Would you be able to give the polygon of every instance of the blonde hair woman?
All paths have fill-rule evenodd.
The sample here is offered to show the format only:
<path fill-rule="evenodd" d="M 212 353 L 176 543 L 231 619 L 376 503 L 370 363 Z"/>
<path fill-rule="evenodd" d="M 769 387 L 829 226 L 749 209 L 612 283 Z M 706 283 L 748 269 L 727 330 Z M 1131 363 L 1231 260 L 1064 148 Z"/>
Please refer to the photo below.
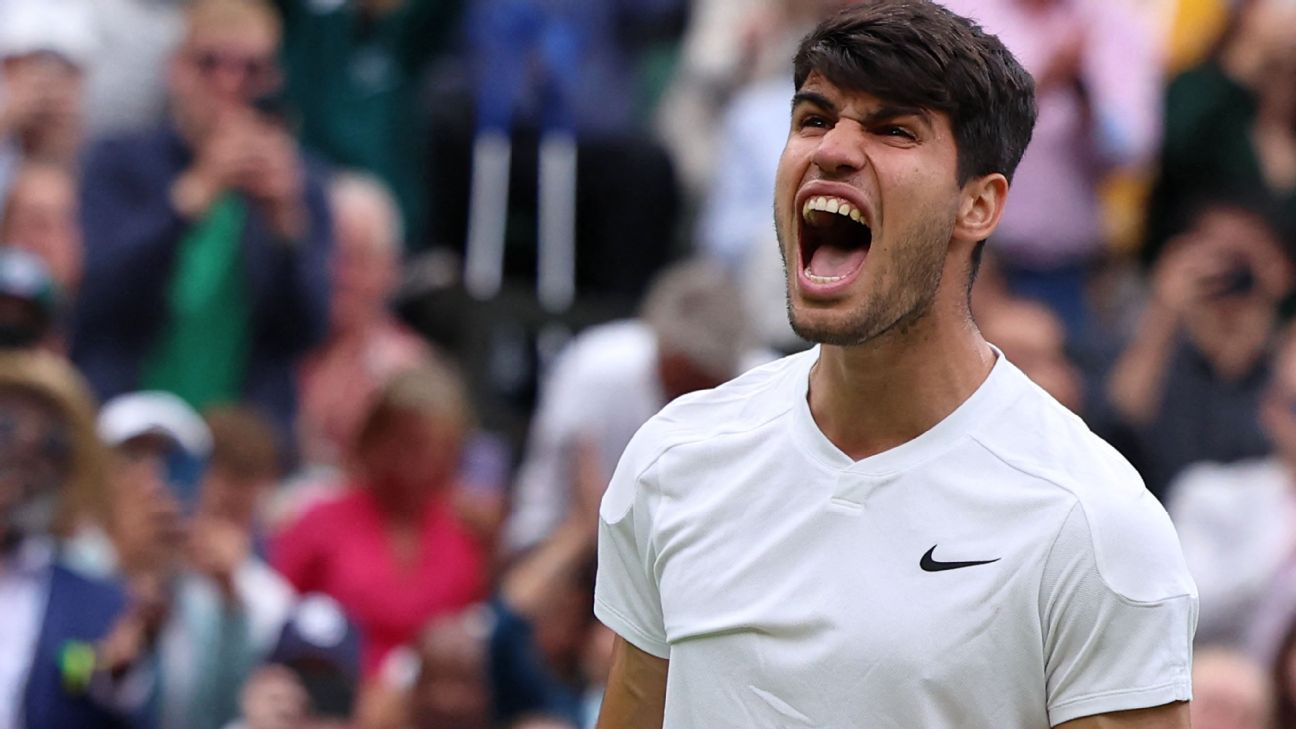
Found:
<path fill-rule="evenodd" d="M 341 495 L 310 510 L 277 537 L 272 547 L 272 564 L 301 592 L 322 592 L 334 596 L 360 628 L 365 640 L 363 662 L 365 675 L 372 678 L 391 649 L 410 642 L 430 619 L 460 610 L 485 594 L 484 557 L 480 546 L 454 512 L 451 498 L 465 437 L 473 417 L 460 377 L 445 364 L 431 364 L 396 375 L 383 387 L 359 427 L 350 451 L 351 483 Z"/>

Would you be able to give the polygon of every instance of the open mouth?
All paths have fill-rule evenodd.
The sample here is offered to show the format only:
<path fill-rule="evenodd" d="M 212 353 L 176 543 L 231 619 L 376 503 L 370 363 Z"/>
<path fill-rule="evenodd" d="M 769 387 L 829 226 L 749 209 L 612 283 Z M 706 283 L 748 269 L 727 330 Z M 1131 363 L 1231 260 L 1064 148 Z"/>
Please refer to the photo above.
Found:
<path fill-rule="evenodd" d="M 871 246 L 872 232 L 865 220 L 862 211 L 846 200 L 832 196 L 813 196 L 803 203 L 800 245 L 801 261 L 804 277 L 812 283 L 822 285 L 839 283 L 853 276 L 862 266 Z"/>

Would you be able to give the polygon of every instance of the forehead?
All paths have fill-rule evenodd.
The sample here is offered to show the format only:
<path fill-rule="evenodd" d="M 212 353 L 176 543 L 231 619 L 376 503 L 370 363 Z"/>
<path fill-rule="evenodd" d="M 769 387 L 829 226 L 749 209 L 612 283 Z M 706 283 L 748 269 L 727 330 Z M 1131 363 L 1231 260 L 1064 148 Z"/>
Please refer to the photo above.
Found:
<path fill-rule="evenodd" d="M 1274 233 L 1258 215 L 1249 211 L 1223 206 L 1208 209 L 1199 216 L 1195 226 L 1200 232 L 1233 240 L 1238 239 L 1258 239 L 1268 243 L 1273 242 Z"/>
<path fill-rule="evenodd" d="M 57 421 L 63 421 L 62 411 L 49 399 L 33 391 L 23 388 L 4 386 L 0 388 L 0 412 L 11 417 L 38 417 L 46 420 Z"/>
<path fill-rule="evenodd" d="M 267 54 L 274 52 L 278 44 L 278 38 L 275 30 L 271 25 L 252 16 L 244 16 L 196 24 L 190 29 L 186 39 L 186 46 L 191 49 L 220 49 L 237 50 L 250 53 Z"/>
<path fill-rule="evenodd" d="M 950 128 L 950 119 L 945 113 L 910 101 L 881 97 L 865 89 L 839 85 L 817 70 L 811 72 L 793 97 L 794 109 L 803 102 L 822 106 L 821 101 L 833 107 L 834 111 L 848 115 L 874 112 L 884 109 L 896 112 L 893 116 L 902 114 L 920 116 L 936 127 Z"/>

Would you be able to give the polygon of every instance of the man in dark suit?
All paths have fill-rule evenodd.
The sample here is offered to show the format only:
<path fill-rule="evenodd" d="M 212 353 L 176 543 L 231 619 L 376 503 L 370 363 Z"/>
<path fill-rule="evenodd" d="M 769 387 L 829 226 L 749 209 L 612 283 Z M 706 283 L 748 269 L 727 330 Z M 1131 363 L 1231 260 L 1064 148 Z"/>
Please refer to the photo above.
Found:
<path fill-rule="evenodd" d="M 0 351 L 0 606 L 0 729 L 136 729 L 151 726 L 149 711 L 153 686 L 148 657 L 158 615 L 138 602 L 128 606 L 124 590 L 116 584 L 85 577 L 59 564 L 60 543 L 76 525 L 92 518 L 102 494 L 103 453 L 94 431 L 93 410 L 86 385 L 64 360 L 41 352 Z"/>

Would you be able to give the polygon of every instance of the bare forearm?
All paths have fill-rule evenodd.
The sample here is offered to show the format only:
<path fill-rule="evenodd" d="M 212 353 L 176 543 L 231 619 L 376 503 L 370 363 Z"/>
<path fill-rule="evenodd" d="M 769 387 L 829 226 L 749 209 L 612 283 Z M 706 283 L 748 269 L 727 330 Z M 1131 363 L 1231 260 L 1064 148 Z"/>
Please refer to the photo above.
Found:
<path fill-rule="evenodd" d="M 517 613 L 533 618 L 540 607 L 549 602 L 555 589 L 560 589 L 568 576 L 595 553 L 597 534 L 595 526 L 569 518 L 557 531 L 507 572 L 501 586 L 501 595 L 506 604 Z"/>
<path fill-rule="evenodd" d="M 1178 332 L 1178 317 L 1170 310 L 1153 302 L 1144 313 L 1137 331 L 1126 350 L 1122 353 L 1108 379 L 1107 396 L 1112 405 L 1129 424 L 1146 425 L 1152 420 L 1161 403 L 1166 379 Z"/>
<path fill-rule="evenodd" d="M 612 666 L 596 729 L 663 729 L 666 686 L 669 661 L 648 654 L 618 636 L 614 645 Z"/>

